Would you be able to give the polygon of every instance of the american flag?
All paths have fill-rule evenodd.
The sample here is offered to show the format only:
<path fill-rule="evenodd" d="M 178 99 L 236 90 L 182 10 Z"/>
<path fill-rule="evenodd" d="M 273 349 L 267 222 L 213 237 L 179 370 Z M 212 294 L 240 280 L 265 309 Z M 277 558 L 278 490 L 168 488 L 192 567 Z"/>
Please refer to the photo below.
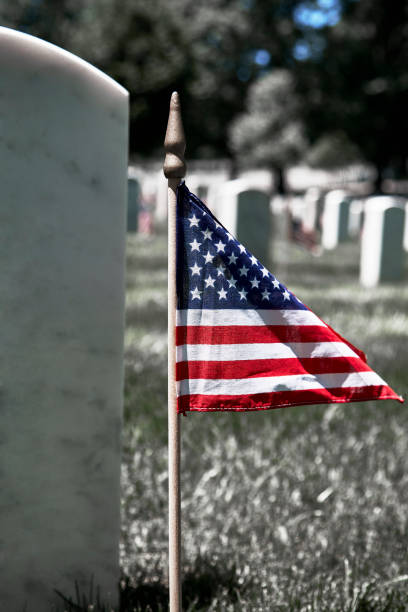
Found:
<path fill-rule="evenodd" d="M 182 184 L 178 187 L 177 202 L 177 291 L 176 356 L 177 412 L 226 410 L 233 411 L 252 411 L 296 405 L 383 399 L 403 400 L 366 364 L 365 355 L 340 336 L 312 312 L 231 235 L 217 220 L 206 206 Z"/>

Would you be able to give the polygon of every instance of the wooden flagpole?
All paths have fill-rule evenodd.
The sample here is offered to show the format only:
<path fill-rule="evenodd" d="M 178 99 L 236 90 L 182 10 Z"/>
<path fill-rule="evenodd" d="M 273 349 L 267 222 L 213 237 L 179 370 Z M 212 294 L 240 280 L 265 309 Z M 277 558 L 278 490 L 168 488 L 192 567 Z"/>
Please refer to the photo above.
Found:
<path fill-rule="evenodd" d="M 168 465 L 169 487 L 169 580 L 170 612 L 181 612 L 181 519 L 180 470 L 180 416 L 177 411 L 175 371 L 176 365 L 175 356 L 176 294 L 176 217 L 177 187 L 186 172 L 184 157 L 186 143 L 182 121 L 179 95 L 175 91 L 171 97 L 167 129 L 164 144 L 166 154 L 163 169 L 168 182 Z"/>

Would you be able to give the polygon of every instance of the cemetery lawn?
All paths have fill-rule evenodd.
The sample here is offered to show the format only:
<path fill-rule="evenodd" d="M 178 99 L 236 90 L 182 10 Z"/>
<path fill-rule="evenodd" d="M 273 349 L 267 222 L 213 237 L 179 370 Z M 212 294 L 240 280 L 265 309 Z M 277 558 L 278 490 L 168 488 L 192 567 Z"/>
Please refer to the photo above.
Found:
<path fill-rule="evenodd" d="M 408 522 L 408 403 L 381 401 L 327 406 L 307 406 L 244 414 L 220 413 L 191 414 L 182 419 L 182 503 L 184 574 L 183 594 L 185 610 L 334 611 L 408 611 L 408 561 L 407 550 Z M 128 240 L 126 357 L 121 564 L 130 586 L 123 593 L 122 610 L 167 610 L 166 570 L 167 558 L 167 360 L 166 345 L 167 307 L 166 236 L 161 232 L 156 237 L 131 236 Z M 398 392 L 408 398 L 408 287 L 406 282 L 368 290 L 358 286 L 358 244 L 349 244 L 318 257 L 276 238 L 273 248 L 273 273 L 303 301 L 347 339 L 366 352 L 369 364 Z"/>

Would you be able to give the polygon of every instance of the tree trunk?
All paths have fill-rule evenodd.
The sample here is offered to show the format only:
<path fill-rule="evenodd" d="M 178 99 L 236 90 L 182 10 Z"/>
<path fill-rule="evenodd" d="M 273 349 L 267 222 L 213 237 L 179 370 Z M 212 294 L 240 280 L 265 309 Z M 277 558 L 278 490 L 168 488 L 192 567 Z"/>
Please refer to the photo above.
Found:
<path fill-rule="evenodd" d="M 384 169 L 382 165 L 376 165 L 376 174 L 377 172 L 376 178 L 374 182 L 374 192 L 377 194 L 382 194 L 383 192 L 382 187 L 383 175 L 383 171 Z"/>
<path fill-rule="evenodd" d="M 276 178 L 276 192 L 280 195 L 285 195 L 287 192 L 284 174 L 284 169 L 281 167 L 276 167 L 275 166 L 274 171 Z"/>

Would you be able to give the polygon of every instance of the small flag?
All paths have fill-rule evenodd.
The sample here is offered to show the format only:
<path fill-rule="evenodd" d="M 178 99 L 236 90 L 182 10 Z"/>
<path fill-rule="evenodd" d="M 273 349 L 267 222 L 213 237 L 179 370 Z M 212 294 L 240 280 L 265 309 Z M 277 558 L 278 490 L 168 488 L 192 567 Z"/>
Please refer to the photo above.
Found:
<path fill-rule="evenodd" d="M 366 363 L 365 355 L 340 336 L 309 309 L 274 276 L 221 225 L 206 206 L 182 184 L 178 187 L 177 200 L 177 309 L 176 346 L 177 411 L 254 411 L 296 405 L 386 399 L 402 400 Z"/>

